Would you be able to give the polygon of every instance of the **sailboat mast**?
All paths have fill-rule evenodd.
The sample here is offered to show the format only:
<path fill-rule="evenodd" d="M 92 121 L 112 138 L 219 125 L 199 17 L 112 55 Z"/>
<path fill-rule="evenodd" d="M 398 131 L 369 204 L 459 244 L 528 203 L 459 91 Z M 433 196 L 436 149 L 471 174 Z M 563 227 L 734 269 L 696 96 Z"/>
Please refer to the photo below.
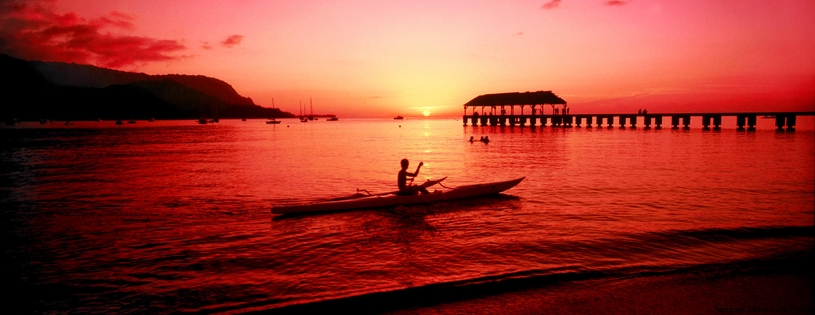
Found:
<path fill-rule="evenodd" d="M 309 101 L 310 107 L 310 114 L 308 116 L 308 120 L 314 120 L 313 110 L 313 106 L 312 99 L 310 96 L 310 103 Z"/>

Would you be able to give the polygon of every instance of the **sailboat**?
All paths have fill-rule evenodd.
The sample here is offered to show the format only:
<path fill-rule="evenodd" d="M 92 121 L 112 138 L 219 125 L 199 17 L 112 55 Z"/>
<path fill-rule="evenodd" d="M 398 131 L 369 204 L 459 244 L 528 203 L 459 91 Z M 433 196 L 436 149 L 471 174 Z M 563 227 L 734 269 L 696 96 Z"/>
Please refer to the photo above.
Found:
<path fill-rule="evenodd" d="M 317 120 L 314 118 L 313 111 L 313 106 L 312 99 L 310 96 L 310 114 L 308 116 L 308 120 Z"/>
<path fill-rule="evenodd" d="M 303 115 L 303 106 L 301 101 L 300 106 L 300 122 L 307 122 L 309 121 L 308 118 Z"/>
<path fill-rule="evenodd" d="M 282 121 L 277 121 L 275 117 L 272 117 L 270 120 L 266 121 L 266 124 L 280 124 L 281 122 Z M 273 109 L 275 108 L 274 103 L 274 99 L 272 98 L 273 105 Z"/>
<path fill-rule="evenodd" d="M 199 111 L 200 116 L 197 122 L 199 124 L 207 124 L 207 120 L 204 115 L 204 106 L 205 105 L 201 104 Z"/>

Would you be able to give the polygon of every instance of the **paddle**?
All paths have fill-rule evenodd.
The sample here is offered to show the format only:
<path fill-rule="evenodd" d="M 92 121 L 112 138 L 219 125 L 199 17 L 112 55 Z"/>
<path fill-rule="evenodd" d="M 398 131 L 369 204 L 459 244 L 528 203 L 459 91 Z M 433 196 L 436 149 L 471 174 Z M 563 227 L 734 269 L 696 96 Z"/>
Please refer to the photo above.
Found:
<path fill-rule="evenodd" d="M 393 191 L 382 193 L 372 194 L 364 189 L 357 189 L 357 193 L 350 196 L 345 197 L 341 197 L 329 199 L 331 201 L 339 201 L 346 200 L 355 199 L 372 196 L 382 196 L 387 195 L 396 194 L 400 191 Z M 446 176 L 442 178 L 437 180 L 428 180 L 424 183 L 419 186 L 426 188 L 434 185 L 439 184 L 447 178 Z M 366 194 L 359 193 L 364 191 Z M 444 186 L 442 187 L 449 188 Z"/>

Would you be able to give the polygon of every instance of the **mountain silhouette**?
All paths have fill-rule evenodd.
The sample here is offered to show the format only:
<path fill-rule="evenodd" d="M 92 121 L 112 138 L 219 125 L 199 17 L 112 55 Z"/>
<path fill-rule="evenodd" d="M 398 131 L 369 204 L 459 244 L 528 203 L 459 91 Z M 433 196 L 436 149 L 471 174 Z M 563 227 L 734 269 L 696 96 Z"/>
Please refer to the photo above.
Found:
<path fill-rule="evenodd" d="M 63 120 L 122 119 L 144 119 L 152 117 L 159 119 L 180 119 L 206 117 L 241 118 L 295 117 L 291 113 L 255 105 L 251 98 L 240 96 L 229 83 L 217 79 L 199 75 L 153 75 L 115 70 L 71 63 L 28 61 L 0 54 L 0 68 L 4 69 L 0 74 L 0 90 L 4 101 L 0 102 L 0 115 L 3 119 L 38 120 L 44 118 Z"/>

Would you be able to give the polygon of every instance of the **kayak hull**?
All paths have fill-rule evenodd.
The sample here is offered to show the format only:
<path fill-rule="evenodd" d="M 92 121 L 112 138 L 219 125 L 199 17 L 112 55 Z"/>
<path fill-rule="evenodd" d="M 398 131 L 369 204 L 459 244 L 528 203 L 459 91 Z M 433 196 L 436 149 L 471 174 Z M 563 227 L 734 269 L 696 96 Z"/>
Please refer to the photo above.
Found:
<path fill-rule="evenodd" d="M 480 184 L 466 185 L 457 187 L 443 192 L 436 192 L 429 194 L 423 194 L 411 196 L 402 196 L 394 194 L 363 196 L 309 204 L 275 206 L 270 211 L 275 214 L 296 214 L 352 210 L 378 208 L 402 205 L 410 205 L 421 204 L 477 197 L 497 194 L 513 187 L 522 181 L 524 177 L 508 181 Z"/>

